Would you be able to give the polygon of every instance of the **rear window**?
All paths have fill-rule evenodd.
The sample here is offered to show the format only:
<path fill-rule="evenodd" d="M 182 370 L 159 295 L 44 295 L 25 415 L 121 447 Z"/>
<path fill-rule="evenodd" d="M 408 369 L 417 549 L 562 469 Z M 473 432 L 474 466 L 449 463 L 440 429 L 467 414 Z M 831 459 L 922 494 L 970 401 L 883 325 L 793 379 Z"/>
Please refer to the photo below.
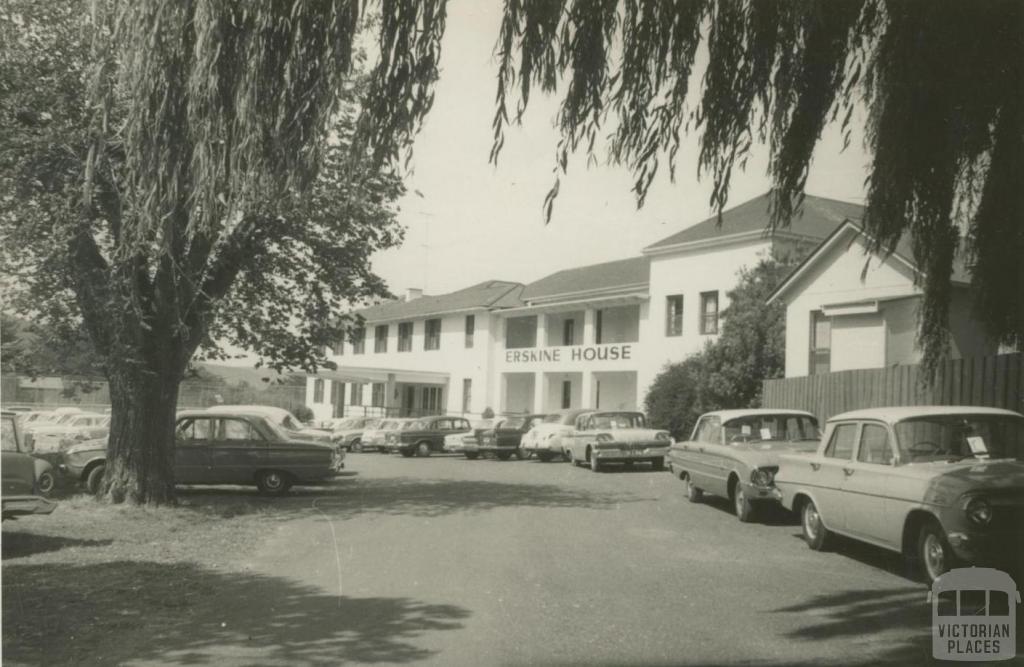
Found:
<path fill-rule="evenodd" d="M 0 435 L 0 443 L 3 451 L 18 451 L 14 421 L 13 419 L 4 417 L 2 424 L 2 435 Z"/>

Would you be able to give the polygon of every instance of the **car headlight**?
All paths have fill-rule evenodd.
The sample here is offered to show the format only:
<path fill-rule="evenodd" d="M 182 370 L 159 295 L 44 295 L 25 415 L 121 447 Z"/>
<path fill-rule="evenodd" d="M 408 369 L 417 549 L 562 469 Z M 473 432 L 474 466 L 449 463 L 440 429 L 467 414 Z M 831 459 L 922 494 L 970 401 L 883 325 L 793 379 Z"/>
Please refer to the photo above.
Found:
<path fill-rule="evenodd" d="M 756 486 L 767 487 L 772 485 L 774 480 L 774 471 L 770 469 L 762 469 L 755 469 L 751 474 L 751 483 Z"/>
<path fill-rule="evenodd" d="M 969 519 L 974 523 L 978 525 L 984 526 L 989 524 L 993 517 L 993 512 L 991 506 L 986 499 L 976 497 L 969 500 L 965 507 L 965 511 Z"/>
<path fill-rule="evenodd" d="M 658 432 L 655 436 L 656 440 L 664 442 L 670 442 L 671 438 L 668 432 Z"/>

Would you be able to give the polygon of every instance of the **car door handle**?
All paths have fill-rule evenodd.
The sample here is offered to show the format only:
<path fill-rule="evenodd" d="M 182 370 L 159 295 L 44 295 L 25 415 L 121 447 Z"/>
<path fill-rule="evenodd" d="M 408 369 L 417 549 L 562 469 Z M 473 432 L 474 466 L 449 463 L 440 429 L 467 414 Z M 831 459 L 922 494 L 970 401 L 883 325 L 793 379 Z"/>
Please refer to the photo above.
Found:
<path fill-rule="evenodd" d="M 855 473 L 855 469 L 849 468 L 843 468 L 843 471 L 846 476 L 850 476 Z"/>
<path fill-rule="evenodd" d="M 821 467 L 821 463 L 810 462 L 810 464 L 809 464 L 813 471 L 819 471 Z"/>

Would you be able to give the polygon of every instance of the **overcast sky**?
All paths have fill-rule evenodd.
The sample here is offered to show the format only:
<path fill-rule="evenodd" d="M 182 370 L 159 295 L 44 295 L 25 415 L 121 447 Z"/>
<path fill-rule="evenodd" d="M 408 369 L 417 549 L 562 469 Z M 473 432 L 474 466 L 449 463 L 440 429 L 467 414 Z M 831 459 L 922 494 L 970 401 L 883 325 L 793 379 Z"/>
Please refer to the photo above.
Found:
<path fill-rule="evenodd" d="M 406 177 L 408 193 L 401 203 L 400 221 L 408 228 L 403 246 L 374 255 L 373 266 L 397 295 L 412 286 L 436 295 L 490 279 L 530 282 L 560 269 L 637 255 L 644 246 L 709 217 L 709 180 L 698 182 L 696 172 L 697 136 L 687 137 L 679 154 L 676 184 L 661 175 L 652 187 L 644 208 L 637 211 L 628 170 L 605 166 L 587 168 L 583 158 L 576 159 L 563 179 L 551 222 L 544 224 L 542 210 L 543 198 L 553 182 L 553 166 L 558 133 L 553 127 L 557 100 L 534 96 L 522 127 L 509 129 L 498 167 L 488 164 L 497 70 L 493 54 L 502 10 L 499 0 L 456 0 L 450 4 L 435 104 L 414 147 L 413 172 Z M 830 128 L 815 152 L 807 193 L 862 203 L 867 160 L 858 134 L 845 153 L 837 128 Z M 731 183 L 730 207 L 765 192 L 770 185 L 765 175 L 766 149 L 756 150 L 745 172 L 736 172 Z"/>

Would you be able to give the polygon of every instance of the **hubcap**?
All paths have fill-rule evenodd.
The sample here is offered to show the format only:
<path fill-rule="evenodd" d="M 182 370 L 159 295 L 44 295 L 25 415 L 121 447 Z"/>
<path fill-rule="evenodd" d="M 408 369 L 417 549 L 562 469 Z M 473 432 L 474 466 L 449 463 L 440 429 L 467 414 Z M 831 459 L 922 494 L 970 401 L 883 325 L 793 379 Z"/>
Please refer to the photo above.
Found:
<path fill-rule="evenodd" d="M 42 493 L 49 493 L 53 489 L 54 485 L 54 478 L 50 473 L 46 473 L 39 478 L 38 483 L 39 491 Z"/>
<path fill-rule="evenodd" d="M 809 538 L 813 539 L 817 536 L 818 530 L 818 525 L 820 518 L 813 504 L 808 504 L 804 510 L 804 528 Z"/>
<path fill-rule="evenodd" d="M 923 549 L 923 559 L 928 572 L 932 578 L 936 578 L 945 572 L 945 553 L 942 545 L 937 536 L 933 533 L 929 533 L 925 539 Z"/>
<path fill-rule="evenodd" d="M 429 448 L 430 447 L 425 444 L 420 444 L 418 450 L 419 454 L 423 456 L 425 456 L 428 452 L 429 454 Z"/>
<path fill-rule="evenodd" d="M 280 475 L 276 474 L 270 474 L 265 477 L 265 483 L 268 488 L 272 489 L 276 489 L 281 486 L 282 482 Z"/>

